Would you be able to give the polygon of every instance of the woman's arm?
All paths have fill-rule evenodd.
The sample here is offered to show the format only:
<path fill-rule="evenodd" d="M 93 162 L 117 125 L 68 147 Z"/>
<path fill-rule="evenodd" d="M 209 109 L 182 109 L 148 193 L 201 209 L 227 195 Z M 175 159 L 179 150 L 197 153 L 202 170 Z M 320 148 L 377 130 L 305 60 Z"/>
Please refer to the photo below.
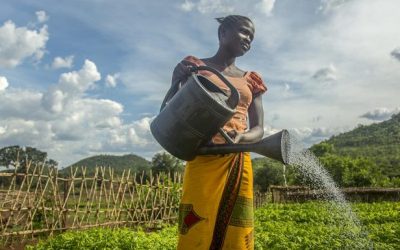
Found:
<path fill-rule="evenodd" d="M 234 142 L 237 143 L 241 143 L 245 144 L 250 143 L 254 143 L 260 141 L 262 138 L 264 133 L 263 124 L 264 116 L 262 102 L 262 95 L 260 94 L 254 98 L 248 110 L 249 116 L 249 127 L 250 127 L 249 131 L 242 133 L 237 133 L 234 137 Z"/>

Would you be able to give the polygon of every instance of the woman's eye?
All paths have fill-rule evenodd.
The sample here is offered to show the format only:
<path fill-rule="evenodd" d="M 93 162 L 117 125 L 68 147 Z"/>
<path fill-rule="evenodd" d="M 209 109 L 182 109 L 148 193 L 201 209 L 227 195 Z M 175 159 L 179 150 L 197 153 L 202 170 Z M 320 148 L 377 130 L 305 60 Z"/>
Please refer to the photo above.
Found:
<path fill-rule="evenodd" d="M 241 29 L 240 31 L 239 29 L 239 32 L 246 36 L 250 36 L 250 39 L 253 40 L 253 36 L 250 31 L 245 29 Z"/>
<path fill-rule="evenodd" d="M 246 35 L 250 35 L 250 31 L 248 30 L 242 29 L 244 30 L 239 31 L 243 34 Z"/>

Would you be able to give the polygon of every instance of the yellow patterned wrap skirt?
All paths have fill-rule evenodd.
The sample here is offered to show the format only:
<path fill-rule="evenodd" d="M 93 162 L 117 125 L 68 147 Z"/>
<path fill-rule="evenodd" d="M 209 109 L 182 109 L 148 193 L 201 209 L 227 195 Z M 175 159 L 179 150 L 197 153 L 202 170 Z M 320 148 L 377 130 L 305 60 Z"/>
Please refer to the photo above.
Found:
<path fill-rule="evenodd" d="M 210 155 L 198 156 L 192 161 L 188 162 L 185 169 L 183 184 L 183 193 L 179 210 L 179 235 L 178 250 L 187 250 L 196 249 L 200 250 L 217 249 L 254 249 L 254 245 L 253 182 L 253 177 L 250 154 L 248 153 L 237 153 L 220 156 Z"/>

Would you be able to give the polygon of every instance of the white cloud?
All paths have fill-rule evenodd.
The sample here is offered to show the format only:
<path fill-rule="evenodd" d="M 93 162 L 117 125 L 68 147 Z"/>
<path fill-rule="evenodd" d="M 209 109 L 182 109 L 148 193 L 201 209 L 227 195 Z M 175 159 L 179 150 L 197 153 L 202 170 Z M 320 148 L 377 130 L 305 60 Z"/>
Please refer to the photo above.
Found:
<path fill-rule="evenodd" d="M 97 70 L 97 66 L 93 62 L 89 60 L 85 60 L 84 64 L 81 70 L 64 73 L 60 76 L 58 85 L 59 89 L 66 93 L 75 93 L 80 94 L 87 90 L 95 84 L 93 83 L 101 79 L 101 75 Z"/>
<path fill-rule="evenodd" d="M 318 115 L 312 118 L 312 120 L 313 123 L 316 123 L 322 120 L 323 118 L 323 116 L 319 115 Z"/>
<path fill-rule="evenodd" d="M 391 56 L 400 61 L 400 47 L 395 48 L 391 53 Z"/>
<path fill-rule="evenodd" d="M 120 75 L 121 74 L 117 73 L 113 75 L 107 75 L 105 79 L 106 86 L 109 87 L 116 87 L 117 83 L 117 81 L 120 77 Z"/>
<path fill-rule="evenodd" d="M 7 78 L 3 76 L 0 76 L 0 92 L 5 90 L 9 85 Z"/>
<path fill-rule="evenodd" d="M 150 133 L 150 125 L 151 121 L 156 117 L 145 117 L 139 120 L 134 122 L 133 124 L 135 128 L 140 134 L 145 135 L 149 135 Z"/>
<path fill-rule="evenodd" d="M 204 14 L 209 13 L 230 13 L 234 11 L 236 9 L 228 4 L 227 1 L 221 0 L 201 0 L 197 8 L 199 12 Z"/>
<path fill-rule="evenodd" d="M 196 6 L 198 11 L 201 13 L 205 14 L 206 13 L 226 13 L 234 11 L 234 7 L 232 7 L 228 0 L 200 0 L 197 4 Z"/>
<path fill-rule="evenodd" d="M 71 68 L 73 65 L 74 56 L 72 55 L 66 57 L 65 58 L 59 57 L 54 58 L 53 62 L 51 67 L 54 69 L 65 68 Z"/>
<path fill-rule="evenodd" d="M 196 5 L 192 2 L 187 0 L 185 0 L 184 3 L 181 4 L 180 7 L 183 11 L 188 12 L 192 11 L 195 6 Z"/>
<path fill-rule="evenodd" d="M 96 81 L 100 80 L 101 76 L 97 69 L 96 65 L 92 61 L 86 60 L 81 70 L 64 73 L 60 76 L 58 84 L 51 86 L 47 92 L 43 95 L 42 102 L 43 107 L 50 112 L 58 113 L 63 111 L 64 107 L 70 100 L 81 97 L 83 93 L 94 85 Z"/>
<path fill-rule="evenodd" d="M 58 82 L 58 85 L 61 90 L 67 93 L 82 93 L 84 92 L 94 85 L 95 82 L 101 80 L 101 75 L 97 70 L 97 66 L 93 62 L 89 60 L 85 60 L 82 68 L 78 71 L 74 71 L 62 74 Z"/>
<path fill-rule="evenodd" d="M 18 27 L 11 21 L 6 21 L 0 28 L 0 67 L 12 68 L 20 64 L 27 58 L 31 57 L 35 59 L 35 60 L 39 60 L 43 57 L 47 41 L 48 41 L 49 37 L 47 30 L 47 26 L 45 25 L 38 30 L 31 30 L 26 27 Z"/>
<path fill-rule="evenodd" d="M 360 117 L 375 121 L 381 121 L 389 119 L 392 115 L 397 113 L 400 112 L 400 107 L 394 108 L 396 109 L 391 109 L 383 107 L 381 108 L 377 108 L 371 111 L 369 111 L 361 115 Z"/>
<path fill-rule="evenodd" d="M 311 77 L 319 81 L 333 81 L 337 79 L 337 71 L 334 65 L 332 64 L 331 63 L 328 67 L 322 68 L 316 71 L 314 75 Z"/>
<path fill-rule="evenodd" d="M 2 105 L 0 105 L 0 146 L 19 145 L 33 146 L 49 153 L 49 157 L 61 161 L 63 166 L 70 164 L 93 153 L 137 153 L 146 157 L 150 157 L 160 148 L 152 137 L 149 127 L 152 117 L 146 117 L 130 122 L 126 122 L 122 119 L 124 110 L 123 105 L 115 101 L 88 96 L 86 92 L 100 79 L 100 75 L 94 62 L 86 60 L 83 66 L 80 70 L 62 74 L 57 84 L 51 86 L 43 93 L 32 90 L 14 88 L 1 92 Z"/>
<path fill-rule="evenodd" d="M 283 129 L 279 129 L 269 125 L 265 125 L 264 128 L 264 136 L 262 137 L 267 137 L 276 133 L 280 132 Z"/>
<path fill-rule="evenodd" d="M 290 133 L 292 137 L 293 137 L 298 141 L 304 143 L 305 146 L 308 147 L 316 143 L 318 143 L 324 140 L 329 138 L 333 135 L 338 134 L 344 131 L 344 129 L 342 128 L 335 128 L 319 127 L 313 128 L 307 127 L 303 127 L 301 128 L 294 128 L 289 130 Z"/>
<path fill-rule="evenodd" d="M 42 109 L 41 104 L 42 93 L 34 91 L 23 89 L 10 88 L 5 91 L 1 93 L 0 118 L 0 120 L 15 119 L 15 118 L 31 120 L 40 119 L 48 119 L 49 115 Z"/>
<path fill-rule="evenodd" d="M 111 151 L 122 150 L 129 151 L 141 149 L 142 150 L 147 149 L 153 154 L 155 150 L 159 150 L 160 146 L 156 143 L 151 134 L 150 129 L 150 123 L 154 117 L 145 117 L 129 124 L 124 124 L 118 127 L 118 129 L 114 129 L 110 131 L 109 138 L 108 140 L 104 140 L 102 144 L 98 150 L 103 151 Z"/>
<path fill-rule="evenodd" d="M 46 12 L 41 10 L 42 11 L 39 11 L 35 12 L 35 13 L 37 17 L 38 22 L 41 23 L 48 21 L 49 17 L 47 16 Z"/>
<path fill-rule="evenodd" d="M 306 147 L 308 147 L 314 144 L 322 141 L 329 138 L 334 135 L 342 132 L 346 130 L 343 128 L 339 128 L 317 127 L 301 127 L 299 128 L 286 128 L 289 132 L 290 136 L 296 141 L 302 144 Z M 268 124 L 264 126 L 264 137 L 268 137 L 281 131 L 284 128 L 275 127 Z"/>
<path fill-rule="evenodd" d="M 275 0 L 261 0 L 261 2 L 257 4 L 257 6 L 261 12 L 267 15 L 267 16 L 271 15 L 272 12 L 275 4 Z"/>
<path fill-rule="evenodd" d="M 64 93 L 56 88 L 52 87 L 43 95 L 42 102 L 43 107 L 47 110 L 54 113 L 59 113 L 63 111 L 64 103 L 63 104 L 64 98 Z"/>
<path fill-rule="evenodd" d="M 326 13 L 327 12 L 334 10 L 340 7 L 346 3 L 353 0 L 321 0 L 320 7 L 319 5 L 319 10 Z"/>
<path fill-rule="evenodd" d="M 265 15 L 271 15 L 272 11 L 273 11 L 276 0 L 249 0 L 244 2 L 239 0 L 184 0 L 184 2 L 179 5 L 180 9 L 185 12 L 197 11 L 203 14 L 227 14 L 238 13 L 244 15 L 252 13 L 256 11 Z"/>
<path fill-rule="evenodd" d="M 43 121 L 37 120 L 30 120 L 26 119 L 14 118 L 0 121 L 0 127 L 4 127 L 7 128 L 3 134 L 0 134 L 0 139 L 1 145 L 7 146 L 12 145 L 17 145 L 26 146 L 30 145 L 35 147 L 40 145 L 41 148 L 46 148 L 51 145 L 51 138 L 52 134 L 50 128 L 50 124 Z"/>
<path fill-rule="evenodd" d="M 82 98 L 80 99 L 76 99 L 70 102 L 64 109 L 63 113 L 58 115 L 54 115 L 55 120 L 51 122 L 52 126 L 52 131 L 54 135 L 54 139 L 60 141 L 79 141 L 87 139 L 89 144 L 94 139 L 95 135 L 101 131 L 106 134 L 108 130 L 118 130 L 122 123 L 119 117 L 123 110 L 122 104 L 109 100 L 89 98 Z M 100 136 L 97 140 L 101 140 Z"/>

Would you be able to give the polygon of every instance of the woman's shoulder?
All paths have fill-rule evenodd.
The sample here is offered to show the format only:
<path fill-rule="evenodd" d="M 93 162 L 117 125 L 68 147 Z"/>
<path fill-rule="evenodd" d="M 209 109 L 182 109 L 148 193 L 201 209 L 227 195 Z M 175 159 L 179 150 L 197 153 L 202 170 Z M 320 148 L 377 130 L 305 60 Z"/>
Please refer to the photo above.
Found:
<path fill-rule="evenodd" d="M 185 57 L 184 56 L 183 61 L 188 61 L 193 63 L 199 66 L 202 65 L 206 64 L 202 61 L 203 60 L 198 58 L 198 57 L 191 55 L 189 55 Z"/>

